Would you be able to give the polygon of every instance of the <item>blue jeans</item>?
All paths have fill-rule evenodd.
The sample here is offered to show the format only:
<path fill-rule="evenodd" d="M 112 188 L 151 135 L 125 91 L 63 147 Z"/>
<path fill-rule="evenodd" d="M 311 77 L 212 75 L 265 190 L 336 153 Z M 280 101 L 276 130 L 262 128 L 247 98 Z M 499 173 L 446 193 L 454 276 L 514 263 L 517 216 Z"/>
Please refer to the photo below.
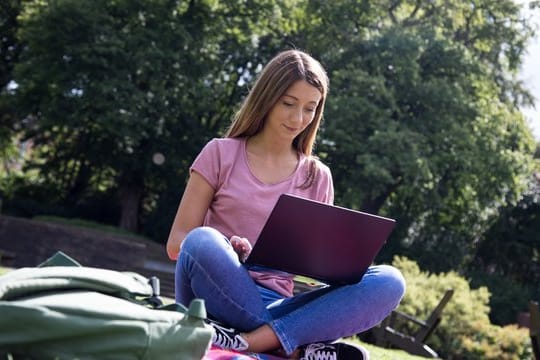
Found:
<path fill-rule="evenodd" d="M 206 308 L 210 316 L 228 325 L 245 332 L 253 330 L 265 324 L 269 324 L 275 332 L 287 354 L 291 354 L 298 346 L 316 342 L 327 342 L 362 332 L 381 322 L 399 303 L 405 291 L 405 281 L 400 272 L 393 267 L 386 265 L 371 266 L 359 283 L 341 286 L 329 286 L 287 298 L 274 291 L 258 285 L 251 278 L 245 265 L 241 263 L 227 238 L 215 229 L 208 227 L 200 227 L 191 231 L 184 239 L 176 266 L 176 301 L 187 306 L 195 298 L 205 299 Z"/>

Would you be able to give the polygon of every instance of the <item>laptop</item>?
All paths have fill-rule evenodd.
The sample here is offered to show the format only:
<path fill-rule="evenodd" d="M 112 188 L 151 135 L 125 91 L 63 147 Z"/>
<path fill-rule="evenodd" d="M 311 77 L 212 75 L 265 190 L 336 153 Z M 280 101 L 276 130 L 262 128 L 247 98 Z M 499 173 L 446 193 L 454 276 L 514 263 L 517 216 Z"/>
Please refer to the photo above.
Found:
<path fill-rule="evenodd" d="M 250 254 L 246 260 L 246 264 L 262 266 L 304 276 L 332 285 L 341 285 L 359 282 L 395 227 L 396 220 L 328 204 L 284 193 L 279 198 L 264 226 Z"/>

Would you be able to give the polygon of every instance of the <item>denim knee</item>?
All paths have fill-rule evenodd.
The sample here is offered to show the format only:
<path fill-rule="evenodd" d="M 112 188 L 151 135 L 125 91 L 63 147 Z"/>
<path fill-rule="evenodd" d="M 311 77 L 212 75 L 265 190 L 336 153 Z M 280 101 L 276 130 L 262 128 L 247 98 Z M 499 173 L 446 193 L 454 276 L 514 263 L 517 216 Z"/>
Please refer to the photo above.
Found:
<path fill-rule="evenodd" d="M 400 270 L 392 266 L 388 265 L 378 265 L 377 267 L 378 273 L 377 278 L 381 284 L 384 289 L 379 290 L 384 292 L 383 296 L 388 302 L 395 303 L 394 307 L 396 307 L 404 296 L 406 289 L 406 282 Z"/>
<path fill-rule="evenodd" d="M 207 255 L 217 248 L 222 247 L 226 244 L 226 239 L 223 234 L 211 227 L 203 226 L 192 229 L 186 236 L 181 245 L 181 252 L 185 252 L 198 259 L 202 256 Z"/>

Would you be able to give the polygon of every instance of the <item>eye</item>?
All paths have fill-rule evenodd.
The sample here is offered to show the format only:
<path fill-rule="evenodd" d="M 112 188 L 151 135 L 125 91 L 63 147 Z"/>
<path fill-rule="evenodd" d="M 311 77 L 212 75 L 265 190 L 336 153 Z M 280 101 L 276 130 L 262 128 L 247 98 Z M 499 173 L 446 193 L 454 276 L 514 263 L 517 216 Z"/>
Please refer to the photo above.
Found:
<path fill-rule="evenodd" d="M 316 108 L 306 108 L 305 111 L 309 113 L 312 113 L 316 111 Z"/>
<path fill-rule="evenodd" d="M 288 101 L 284 101 L 282 102 L 283 104 L 284 105 L 288 107 L 290 107 L 294 105 L 292 102 Z"/>

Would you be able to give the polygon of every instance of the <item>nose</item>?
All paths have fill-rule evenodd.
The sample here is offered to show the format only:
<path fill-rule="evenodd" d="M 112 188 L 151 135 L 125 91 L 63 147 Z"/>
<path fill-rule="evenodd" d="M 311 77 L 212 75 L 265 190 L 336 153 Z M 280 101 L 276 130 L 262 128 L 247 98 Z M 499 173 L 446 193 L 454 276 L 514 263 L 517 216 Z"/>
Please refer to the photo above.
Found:
<path fill-rule="evenodd" d="M 303 121 L 303 112 L 302 108 L 298 108 L 294 110 L 292 115 L 291 116 L 291 120 L 296 123 L 302 123 Z"/>

